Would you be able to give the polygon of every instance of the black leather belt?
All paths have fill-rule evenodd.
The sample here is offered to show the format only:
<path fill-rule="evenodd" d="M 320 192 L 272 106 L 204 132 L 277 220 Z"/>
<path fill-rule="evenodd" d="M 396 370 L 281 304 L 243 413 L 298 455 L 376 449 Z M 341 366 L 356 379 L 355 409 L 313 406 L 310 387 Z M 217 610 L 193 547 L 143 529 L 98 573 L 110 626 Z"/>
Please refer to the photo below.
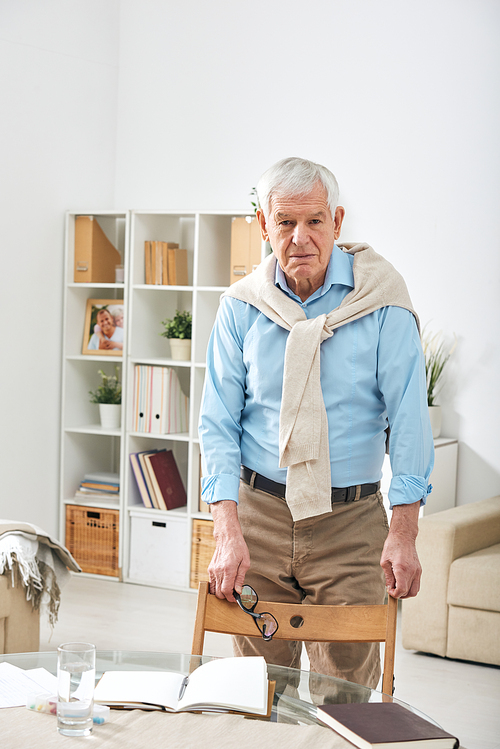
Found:
<path fill-rule="evenodd" d="M 283 499 L 285 499 L 285 495 L 286 485 L 275 482 L 259 474 L 242 465 L 240 475 L 241 479 L 255 489 L 265 492 Z M 336 503 L 345 502 L 353 502 L 375 493 L 380 489 L 380 482 L 377 483 L 360 485 L 343 488 L 331 488 L 331 501 Z"/>

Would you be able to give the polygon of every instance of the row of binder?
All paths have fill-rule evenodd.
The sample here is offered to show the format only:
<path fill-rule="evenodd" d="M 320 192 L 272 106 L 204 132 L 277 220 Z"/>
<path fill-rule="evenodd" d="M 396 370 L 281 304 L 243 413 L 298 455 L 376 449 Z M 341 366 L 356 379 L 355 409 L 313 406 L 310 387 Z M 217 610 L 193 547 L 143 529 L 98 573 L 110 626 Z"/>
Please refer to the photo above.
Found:
<path fill-rule="evenodd" d="M 183 392 L 176 371 L 168 367 L 143 365 L 136 365 L 135 370 L 134 393 L 133 428 L 134 432 L 143 432 L 155 434 L 181 433 L 188 431 L 189 415 L 189 399 Z"/>

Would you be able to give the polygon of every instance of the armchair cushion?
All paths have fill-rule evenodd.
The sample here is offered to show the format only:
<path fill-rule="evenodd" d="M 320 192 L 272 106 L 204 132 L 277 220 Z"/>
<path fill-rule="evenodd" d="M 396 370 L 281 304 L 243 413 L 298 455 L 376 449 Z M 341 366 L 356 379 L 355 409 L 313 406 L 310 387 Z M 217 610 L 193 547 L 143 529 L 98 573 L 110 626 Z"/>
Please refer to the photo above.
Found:
<path fill-rule="evenodd" d="M 500 612 L 500 543 L 477 551 L 454 560 L 451 565 L 448 589 L 448 604 L 456 606 Z"/>

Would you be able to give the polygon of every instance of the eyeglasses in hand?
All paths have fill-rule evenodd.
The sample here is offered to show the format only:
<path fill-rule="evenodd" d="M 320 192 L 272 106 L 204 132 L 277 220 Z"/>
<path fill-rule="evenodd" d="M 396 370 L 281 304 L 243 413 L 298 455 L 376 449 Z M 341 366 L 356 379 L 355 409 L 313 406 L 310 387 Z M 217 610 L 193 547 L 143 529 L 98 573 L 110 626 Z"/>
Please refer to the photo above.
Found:
<path fill-rule="evenodd" d="M 256 625 L 265 641 L 270 641 L 278 629 L 278 623 L 274 616 L 268 612 L 255 613 L 254 610 L 258 602 L 258 596 L 254 589 L 248 585 L 244 585 L 240 594 L 233 590 L 233 594 L 238 604 L 243 611 L 253 617 Z"/>

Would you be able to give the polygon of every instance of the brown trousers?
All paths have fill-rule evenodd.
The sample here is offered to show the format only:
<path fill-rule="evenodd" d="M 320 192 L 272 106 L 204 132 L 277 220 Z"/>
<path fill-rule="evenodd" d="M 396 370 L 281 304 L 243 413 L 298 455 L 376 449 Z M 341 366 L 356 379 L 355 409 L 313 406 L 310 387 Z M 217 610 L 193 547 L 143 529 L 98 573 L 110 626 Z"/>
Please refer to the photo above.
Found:
<path fill-rule="evenodd" d="M 268 601 L 325 605 L 382 604 L 385 597 L 385 580 L 380 564 L 381 551 L 389 528 L 380 491 L 353 503 L 333 503 L 331 513 L 293 523 L 286 501 L 240 483 L 238 515 L 250 553 L 251 565 L 244 582 L 254 587 L 260 599 Z M 315 643 L 305 643 L 312 672 L 322 673 L 375 688 L 380 676 L 380 648 L 378 643 Z M 261 638 L 233 637 L 235 655 L 262 655 L 270 663 L 299 669 L 302 643 L 279 640 L 265 641 Z"/>

